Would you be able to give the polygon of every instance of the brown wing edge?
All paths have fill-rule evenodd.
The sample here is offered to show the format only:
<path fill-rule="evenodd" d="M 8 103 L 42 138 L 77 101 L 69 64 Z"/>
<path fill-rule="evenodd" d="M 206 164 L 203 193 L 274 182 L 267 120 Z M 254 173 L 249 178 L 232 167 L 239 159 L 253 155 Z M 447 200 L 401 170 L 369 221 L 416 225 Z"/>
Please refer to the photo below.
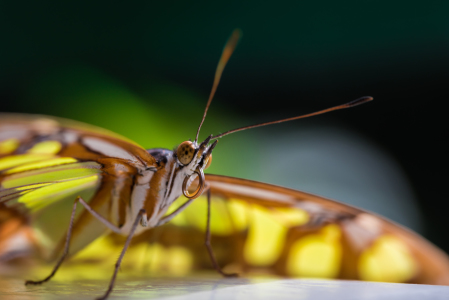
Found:
<path fill-rule="evenodd" d="M 17 138 L 23 142 L 23 140 L 29 140 L 34 137 L 45 136 L 48 140 L 53 135 L 58 141 L 57 133 L 62 129 L 75 132 L 81 136 L 98 138 L 115 144 L 138 158 L 147 168 L 156 165 L 156 160 L 141 146 L 135 142 L 123 136 L 106 129 L 81 122 L 63 118 L 43 115 L 4 113 L 0 113 L 0 141 L 2 136 L 2 127 L 6 128 L 3 133 L 7 133 L 7 137 L 13 137 Z M 73 151 L 63 151 L 59 155 L 70 156 L 74 155 Z M 81 151 L 77 147 L 74 152 Z M 82 159 L 87 159 L 81 156 Z M 86 157 L 89 159 L 92 157 Z"/>
<path fill-rule="evenodd" d="M 45 115 L 35 114 L 11 113 L 4 113 L 0 112 L 0 125 L 4 124 L 8 124 L 25 125 L 30 122 L 41 120 L 51 120 L 56 122 L 62 127 L 76 129 L 82 131 L 90 132 L 111 137 L 125 141 L 133 144 L 140 147 L 140 146 L 133 141 L 121 135 L 109 130 L 100 127 L 69 119 L 58 117 Z"/>

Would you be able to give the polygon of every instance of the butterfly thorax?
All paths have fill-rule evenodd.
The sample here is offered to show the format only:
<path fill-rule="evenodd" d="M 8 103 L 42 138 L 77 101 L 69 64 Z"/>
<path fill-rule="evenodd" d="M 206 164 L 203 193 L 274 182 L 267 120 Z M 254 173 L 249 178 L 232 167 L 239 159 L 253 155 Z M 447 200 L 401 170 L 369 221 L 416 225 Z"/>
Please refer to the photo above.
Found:
<path fill-rule="evenodd" d="M 156 171 L 150 170 L 143 170 L 136 175 L 129 205 L 127 212 L 126 221 L 120 229 L 125 234 L 129 231 L 140 209 L 144 208 L 147 213 L 146 218 L 147 226 L 139 225 L 137 231 L 139 232 L 149 228 L 155 227 L 160 218 L 161 218 L 170 204 L 181 195 L 181 191 L 176 192 L 176 189 L 169 189 L 171 182 L 170 177 L 173 172 L 174 162 L 171 151 L 164 149 L 154 149 L 159 151 L 149 151 L 152 155 L 156 156 L 158 167 Z M 168 191 L 170 190 L 174 191 L 169 195 Z"/>

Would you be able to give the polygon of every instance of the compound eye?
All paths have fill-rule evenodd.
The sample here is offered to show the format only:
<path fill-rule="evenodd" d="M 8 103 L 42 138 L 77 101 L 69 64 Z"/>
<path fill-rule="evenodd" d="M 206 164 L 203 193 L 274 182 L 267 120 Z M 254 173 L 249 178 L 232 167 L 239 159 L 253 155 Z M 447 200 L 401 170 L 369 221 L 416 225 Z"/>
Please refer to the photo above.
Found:
<path fill-rule="evenodd" d="M 184 165 L 185 165 L 189 164 L 192 160 L 194 156 L 195 148 L 192 142 L 190 141 L 185 141 L 178 146 L 177 151 L 177 156 L 179 161 Z"/>
<path fill-rule="evenodd" d="M 212 154 L 210 154 L 205 160 L 206 164 L 205 162 L 205 166 L 204 169 L 206 169 L 211 165 L 212 159 Z"/>

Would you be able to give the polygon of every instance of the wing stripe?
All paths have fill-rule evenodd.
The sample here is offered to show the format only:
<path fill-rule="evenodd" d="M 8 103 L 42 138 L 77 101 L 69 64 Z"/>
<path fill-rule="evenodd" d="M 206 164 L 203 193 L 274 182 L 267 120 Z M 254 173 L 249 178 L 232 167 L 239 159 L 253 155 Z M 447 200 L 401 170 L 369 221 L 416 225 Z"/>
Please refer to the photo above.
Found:
<path fill-rule="evenodd" d="M 9 174 L 21 172 L 36 169 L 41 169 L 53 166 L 72 163 L 77 162 L 77 160 L 73 158 L 69 157 L 60 157 L 62 158 L 57 158 L 41 161 L 36 162 L 23 165 L 10 169 L 4 172 L 5 174 Z"/>
<path fill-rule="evenodd" d="M 19 155 L 9 156 L 1 158 L 0 159 L 0 171 L 4 170 L 24 164 L 35 162 L 48 159 L 53 157 L 52 155 L 38 154 L 23 154 Z"/>
<path fill-rule="evenodd" d="M 24 195 L 20 197 L 17 201 L 26 205 L 27 208 L 34 212 L 39 210 L 57 201 L 62 199 L 71 194 L 74 194 L 90 187 L 94 187 L 98 183 L 99 175 L 92 175 L 63 182 L 52 184 L 48 186 L 43 187 L 31 192 Z"/>
<path fill-rule="evenodd" d="M 62 146 L 60 142 L 52 140 L 48 140 L 48 141 L 41 142 L 36 144 L 31 148 L 27 151 L 28 153 L 39 154 L 57 154 L 62 148 Z"/>

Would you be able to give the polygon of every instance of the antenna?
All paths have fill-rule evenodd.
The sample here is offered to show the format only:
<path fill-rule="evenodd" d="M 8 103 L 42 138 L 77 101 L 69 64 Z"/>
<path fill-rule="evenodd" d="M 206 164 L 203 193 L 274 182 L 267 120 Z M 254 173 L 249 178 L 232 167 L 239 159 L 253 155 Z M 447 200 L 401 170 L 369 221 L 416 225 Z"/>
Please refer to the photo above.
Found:
<path fill-rule="evenodd" d="M 309 117 L 329 112 L 331 111 L 343 109 L 356 106 L 373 100 L 373 98 L 369 96 L 365 96 L 344 104 L 329 108 L 323 110 L 308 114 L 298 116 L 284 119 L 257 124 L 234 129 L 212 137 L 211 140 L 217 139 L 229 134 L 240 131 L 258 127 L 279 123 L 300 119 Z"/>
<path fill-rule="evenodd" d="M 216 69 L 214 80 L 212 88 L 200 125 L 199 125 L 195 140 L 195 144 L 198 141 L 199 133 L 204 121 L 209 107 L 211 103 L 217 88 L 223 71 L 228 61 L 236 47 L 241 35 L 240 29 L 235 29 L 225 45 L 223 51 Z"/>

